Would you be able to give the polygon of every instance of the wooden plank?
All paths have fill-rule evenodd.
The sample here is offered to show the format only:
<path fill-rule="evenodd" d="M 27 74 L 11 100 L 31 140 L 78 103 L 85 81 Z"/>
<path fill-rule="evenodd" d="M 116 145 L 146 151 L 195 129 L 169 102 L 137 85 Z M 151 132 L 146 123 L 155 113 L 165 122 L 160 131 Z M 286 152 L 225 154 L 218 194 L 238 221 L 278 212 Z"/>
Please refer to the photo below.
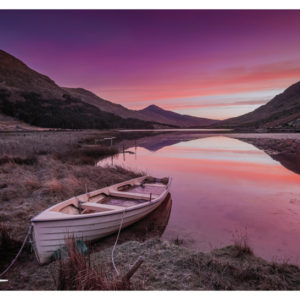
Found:
<path fill-rule="evenodd" d="M 113 196 L 122 198 L 142 200 L 150 201 L 150 194 L 131 193 L 127 192 L 111 191 L 110 191 L 110 196 Z M 158 196 L 152 194 L 152 200 Z"/>
<path fill-rule="evenodd" d="M 158 183 L 144 183 L 143 186 L 156 187 L 166 188 L 166 185 L 165 185 Z"/>
<path fill-rule="evenodd" d="M 81 203 L 81 207 L 84 209 L 89 209 L 99 211 L 115 210 L 119 210 L 123 208 L 124 207 L 110 205 L 94 203 L 84 202 L 86 203 Z"/>
<path fill-rule="evenodd" d="M 88 202 L 92 202 L 90 203 L 95 202 L 102 201 L 107 197 L 102 194 L 98 194 L 89 198 Z"/>

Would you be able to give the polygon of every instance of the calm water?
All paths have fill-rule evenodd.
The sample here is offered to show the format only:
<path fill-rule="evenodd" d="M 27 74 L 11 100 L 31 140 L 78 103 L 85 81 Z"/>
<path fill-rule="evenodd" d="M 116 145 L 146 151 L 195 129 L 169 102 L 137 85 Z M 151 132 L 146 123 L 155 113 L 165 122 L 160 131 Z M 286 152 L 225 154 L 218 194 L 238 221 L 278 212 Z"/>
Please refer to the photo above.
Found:
<path fill-rule="evenodd" d="M 256 254 L 270 260 L 288 260 L 293 263 L 300 263 L 300 176 L 287 169 L 264 152 L 249 144 L 232 138 L 221 136 L 213 136 L 188 141 L 164 140 L 158 143 L 154 136 L 152 144 L 151 139 L 146 142 L 137 142 L 137 146 L 127 149 L 130 153 L 121 154 L 115 157 L 100 162 L 104 165 L 108 164 L 121 165 L 134 170 L 143 171 L 154 176 L 172 176 L 171 196 L 173 201 L 169 220 L 162 237 L 171 240 L 178 238 L 183 239 L 185 246 L 205 251 L 231 244 L 235 238 L 247 235 L 248 242 Z"/>

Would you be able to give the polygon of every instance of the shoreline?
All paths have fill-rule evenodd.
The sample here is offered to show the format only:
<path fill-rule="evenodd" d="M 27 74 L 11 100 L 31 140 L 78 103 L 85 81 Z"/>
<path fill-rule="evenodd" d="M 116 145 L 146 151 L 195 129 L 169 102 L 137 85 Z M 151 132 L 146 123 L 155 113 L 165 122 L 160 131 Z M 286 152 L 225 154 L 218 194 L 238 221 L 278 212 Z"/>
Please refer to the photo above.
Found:
<path fill-rule="evenodd" d="M 256 256 L 247 246 L 238 243 L 206 252 L 201 252 L 178 245 L 174 242 L 170 242 L 159 238 L 152 238 L 142 242 L 131 240 L 117 245 L 115 252 L 115 263 L 121 274 L 126 274 L 138 257 L 143 256 L 144 262 L 130 280 L 130 290 L 205 290 L 209 291 L 216 290 L 300 290 L 300 267 L 286 263 L 270 262 Z M 38 265 L 34 255 L 27 250 L 21 256 L 16 264 L 6 277 L 9 281 L 1 283 L 0 290 L 58 290 L 59 263 L 55 262 L 42 266 Z M 91 263 L 91 267 L 96 269 L 100 267 L 109 278 L 117 278 L 111 264 L 111 257 L 112 245 L 100 251 L 92 251 L 88 259 Z M 94 290 L 101 290 L 95 286 Z"/>
<path fill-rule="evenodd" d="M 138 176 L 134 172 L 120 168 L 96 167 L 95 162 L 118 151 L 116 146 L 133 144 L 135 140 L 144 140 L 154 135 L 136 133 L 128 141 L 128 134 L 121 134 L 114 131 L 91 131 L 60 132 L 10 133 L 0 142 L 0 198 L 3 209 L 0 215 L 0 222 L 6 223 L 8 233 L 13 237 L 11 245 L 3 251 L 0 261 L 0 272 L 4 270 L 18 250 L 25 235 L 31 217 L 48 207 L 77 194 L 85 192 L 86 186 L 90 190 Z M 147 259 L 141 268 L 132 279 L 139 287 L 142 280 L 147 280 L 146 289 L 275 289 L 277 284 L 279 289 L 299 289 L 300 270 L 298 266 L 268 262 L 249 254 L 237 260 L 234 245 L 219 249 L 215 249 L 208 253 L 202 253 L 181 246 L 179 241 L 169 242 L 159 239 L 167 223 L 171 208 L 169 204 L 145 220 L 133 225 L 131 233 L 124 233 L 116 249 L 116 263 L 126 266 L 134 259 L 132 252 L 145 251 Z M 52 277 L 55 263 L 45 266 L 39 266 L 28 245 L 15 265 L 7 274 L 8 283 L 1 283 L 0 289 L 24 290 L 31 289 L 56 289 Z M 250 134 L 224 134 L 248 142 L 265 151 L 272 157 L 280 161 L 282 154 L 286 158 L 300 157 L 300 134 L 293 139 L 290 134 L 272 134 L 273 138 L 267 139 L 263 133 Z M 108 253 L 115 240 L 114 234 L 92 245 L 92 257 Z M 193 280 L 190 286 L 187 280 L 183 286 L 180 280 L 180 268 Z M 103 139 L 112 135 L 116 137 L 114 146 L 110 147 Z M 163 287 L 159 285 L 159 276 L 166 276 L 166 281 L 172 283 Z M 240 285 L 236 285 L 238 274 L 246 278 Z M 200 264 L 205 273 L 196 270 L 194 264 Z M 219 278 L 220 271 L 226 273 L 225 279 Z M 213 264 L 217 270 L 208 268 L 207 264 Z M 158 260 L 158 253 L 163 256 L 162 261 Z M 280 278 L 279 270 L 285 278 Z M 164 264 L 171 265 L 169 270 Z M 253 261 L 257 268 L 253 270 Z M 147 269 L 154 272 L 147 274 Z M 214 278 L 211 282 L 204 280 Z M 197 137 L 192 133 L 192 139 Z M 200 275 L 202 281 L 197 280 Z M 165 270 L 168 275 L 163 275 Z M 172 278 L 173 274 L 177 279 Z M 251 275 L 248 279 L 249 271 Z"/>

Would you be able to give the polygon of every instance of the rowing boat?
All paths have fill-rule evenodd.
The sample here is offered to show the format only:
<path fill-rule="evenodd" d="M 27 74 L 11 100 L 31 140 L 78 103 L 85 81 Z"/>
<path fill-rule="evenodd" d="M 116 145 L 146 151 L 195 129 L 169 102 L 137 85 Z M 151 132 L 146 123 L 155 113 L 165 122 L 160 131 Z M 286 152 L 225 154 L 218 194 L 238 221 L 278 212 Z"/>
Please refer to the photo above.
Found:
<path fill-rule="evenodd" d="M 71 236 L 79 240 L 86 241 L 93 241 L 109 235 L 119 230 L 120 226 L 124 228 L 140 220 L 158 207 L 168 195 L 170 182 L 170 178 L 159 179 L 148 176 L 143 176 L 137 178 L 70 198 L 45 210 L 31 220 L 33 229 L 32 236 L 34 249 L 39 263 L 44 264 L 50 261 L 53 253 L 65 245 L 66 239 Z"/>

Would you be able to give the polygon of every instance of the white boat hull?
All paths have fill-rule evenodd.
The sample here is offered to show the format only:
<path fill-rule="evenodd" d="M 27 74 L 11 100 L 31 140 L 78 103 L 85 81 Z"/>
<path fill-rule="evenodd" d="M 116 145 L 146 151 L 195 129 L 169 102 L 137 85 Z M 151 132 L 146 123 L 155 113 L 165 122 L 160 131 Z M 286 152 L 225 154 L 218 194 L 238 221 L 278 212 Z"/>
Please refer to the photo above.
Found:
<path fill-rule="evenodd" d="M 67 238 L 72 237 L 85 241 L 93 241 L 109 235 L 119 230 L 122 221 L 122 229 L 140 220 L 157 208 L 162 203 L 169 193 L 168 188 L 166 189 L 158 198 L 136 206 L 124 208 L 116 211 L 102 212 L 84 215 L 68 216 L 61 218 L 50 217 L 49 219 L 37 218 L 32 219 L 34 248 L 39 263 L 42 264 L 49 262 L 54 252 L 64 246 Z"/>

